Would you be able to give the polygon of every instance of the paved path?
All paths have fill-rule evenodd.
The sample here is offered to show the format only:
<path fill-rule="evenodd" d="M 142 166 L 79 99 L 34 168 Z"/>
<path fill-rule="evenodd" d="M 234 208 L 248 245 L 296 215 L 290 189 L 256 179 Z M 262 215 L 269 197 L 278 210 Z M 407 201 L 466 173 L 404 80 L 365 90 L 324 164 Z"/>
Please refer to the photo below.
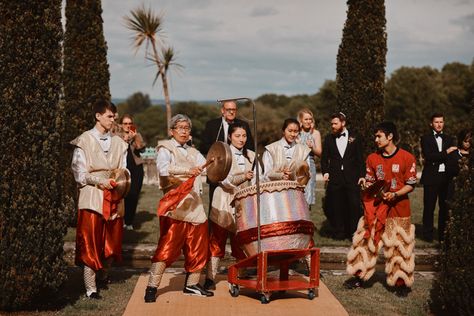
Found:
<path fill-rule="evenodd" d="M 312 300 L 307 299 L 307 291 L 289 291 L 283 294 L 274 293 L 269 304 L 261 304 L 257 293 L 253 290 L 242 288 L 238 297 L 232 297 L 229 293 L 225 275 L 219 275 L 214 297 L 206 298 L 183 295 L 182 291 L 185 274 L 168 269 L 163 278 L 158 293 L 158 297 L 156 303 L 144 303 L 143 297 L 147 282 L 148 276 L 144 274 L 140 276 L 123 316 L 147 315 L 198 316 L 202 315 L 249 316 L 255 315 L 262 316 L 279 316 L 296 315 L 300 316 L 311 315 L 328 315 L 335 316 L 348 314 L 342 305 L 332 294 L 324 284 L 320 281 L 319 296 Z"/>

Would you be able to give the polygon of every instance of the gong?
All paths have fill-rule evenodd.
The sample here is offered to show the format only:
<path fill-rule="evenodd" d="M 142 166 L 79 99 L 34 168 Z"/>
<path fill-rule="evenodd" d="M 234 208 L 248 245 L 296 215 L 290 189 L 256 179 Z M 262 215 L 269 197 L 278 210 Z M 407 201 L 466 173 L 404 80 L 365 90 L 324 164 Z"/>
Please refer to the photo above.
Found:
<path fill-rule="evenodd" d="M 207 176 L 210 182 L 216 183 L 224 180 L 227 176 L 231 168 L 232 162 L 232 153 L 229 145 L 220 141 L 216 141 L 210 148 L 207 155 Z"/>
<path fill-rule="evenodd" d="M 376 204 L 380 203 L 383 199 L 383 194 L 389 190 L 388 186 L 387 185 L 384 180 L 376 180 L 372 185 L 367 188 L 362 190 L 363 197 L 367 200 L 369 200 L 374 199 L 375 203 Z"/>

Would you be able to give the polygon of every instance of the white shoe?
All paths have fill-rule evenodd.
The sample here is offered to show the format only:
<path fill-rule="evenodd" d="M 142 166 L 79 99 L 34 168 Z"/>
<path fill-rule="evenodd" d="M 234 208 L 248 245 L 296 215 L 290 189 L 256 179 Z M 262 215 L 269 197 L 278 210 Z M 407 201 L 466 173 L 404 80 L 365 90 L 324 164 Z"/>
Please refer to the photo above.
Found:
<path fill-rule="evenodd" d="M 130 231 L 134 230 L 133 226 L 131 225 L 125 225 L 124 227 L 125 229 Z"/>

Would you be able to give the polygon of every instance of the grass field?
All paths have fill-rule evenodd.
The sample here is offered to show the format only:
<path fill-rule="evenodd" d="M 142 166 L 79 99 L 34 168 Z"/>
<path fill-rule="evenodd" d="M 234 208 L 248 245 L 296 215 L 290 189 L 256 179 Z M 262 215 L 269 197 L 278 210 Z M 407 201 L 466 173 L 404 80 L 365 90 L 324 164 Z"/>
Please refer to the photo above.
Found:
<path fill-rule="evenodd" d="M 124 231 L 124 243 L 156 243 L 158 235 L 159 229 L 158 219 L 156 215 L 156 210 L 158 201 L 162 196 L 161 191 L 155 186 L 145 185 L 142 190 L 134 225 L 134 231 Z M 316 204 L 312 206 L 311 213 L 311 217 L 317 229 L 314 238 L 317 247 L 330 246 L 350 246 L 349 240 L 338 241 L 331 238 L 327 235 L 328 228 L 325 216 L 322 210 L 322 198 L 324 195 L 323 184 L 319 182 L 317 185 Z M 412 211 L 412 221 L 416 226 L 416 231 L 421 233 L 422 213 L 422 197 L 423 193 L 421 187 L 417 187 L 410 195 Z M 418 238 L 416 239 L 416 247 L 424 248 L 425 247 L 433 247 L 435 243 L 428 243 Z M 70 227 L 64 241 L 75 241 L 75 229 Z M 205 208 L 207 208 L 208 200 L 207 185 L 205 184 L 203 197 Z M 437 211 L 435 217 L 435 227 L 437 222 Z"/>

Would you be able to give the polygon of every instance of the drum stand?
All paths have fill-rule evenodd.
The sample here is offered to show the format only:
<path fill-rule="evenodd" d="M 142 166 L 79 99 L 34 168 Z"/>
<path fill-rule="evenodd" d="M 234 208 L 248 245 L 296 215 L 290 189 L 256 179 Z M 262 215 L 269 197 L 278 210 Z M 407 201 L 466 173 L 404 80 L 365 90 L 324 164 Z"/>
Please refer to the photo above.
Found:
<path fill-rule="evenodd" d="M 259 164 L 260 163 L 256 163 L 256 188 L 257 222 L 257 237 L 258 253 L 229 266 L 228 271 L 228 275 L 229 291 L 232 297 L 238 297 L 240 293 L 240 286 L 251 289 L 255 289 L 259 293 L 261 293 L 260 300 L 262 304 L 269 304 L 271 293 L 277 291 L 281 293 L 290 290 L 308 290 L 307 297 L 311 300 L 318 296 L 320 269 L 320 248 L 302 249 L 268 250 L 262 252 L 261 248 L 260 206 Z M 311 257 L 308 280 L 300 276 L 289 276 L 289 270 L 290 264 L 301 259 L 308 255 Z M 255 151 L 257 152 L 257 124 L 255 104 L 251 98 L 243 97 L 242 98 L 226 99 L 218 100 L 218 102 L 246 100 L 252 104 L 253 110 L 253 120 L 254 142 Z M 239 269 L 253 267 L 257 270 L 257 279 L 239 278 Z M 277 278 L 268 276 L 268 266 L 275 266 L 279 268 L 279 277 Z M 258 155 L 254 158 L 258 160 Z"/>

